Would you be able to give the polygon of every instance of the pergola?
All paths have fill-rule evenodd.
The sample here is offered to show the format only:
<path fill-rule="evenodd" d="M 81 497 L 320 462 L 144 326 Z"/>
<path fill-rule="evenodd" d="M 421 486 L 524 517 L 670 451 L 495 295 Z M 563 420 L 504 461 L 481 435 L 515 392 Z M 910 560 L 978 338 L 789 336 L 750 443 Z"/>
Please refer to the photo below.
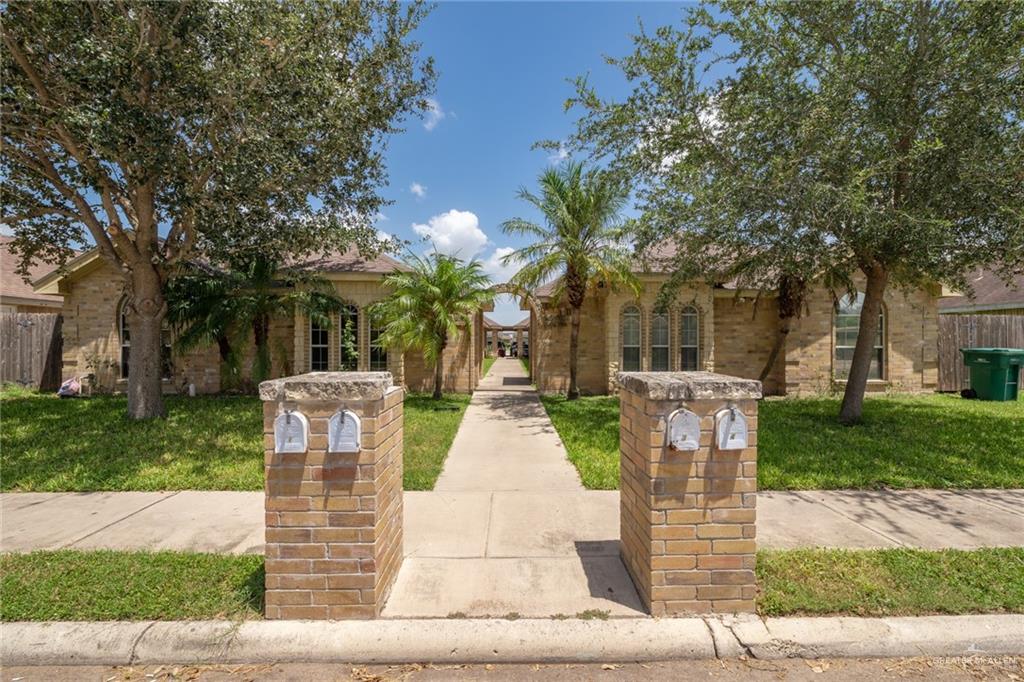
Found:
<path fill-rule="evenodd" d="M 510 341 L 514 338 L 518 349 L 523 350 L 524 332 L 526 341 L 529 342 L 530 319 L 529 315 L 513 325 L 505 325 L 484 314 L 483 319 L 487 351 L 490 352 L 496 348 L 496 340 L 503 340 Z"/>

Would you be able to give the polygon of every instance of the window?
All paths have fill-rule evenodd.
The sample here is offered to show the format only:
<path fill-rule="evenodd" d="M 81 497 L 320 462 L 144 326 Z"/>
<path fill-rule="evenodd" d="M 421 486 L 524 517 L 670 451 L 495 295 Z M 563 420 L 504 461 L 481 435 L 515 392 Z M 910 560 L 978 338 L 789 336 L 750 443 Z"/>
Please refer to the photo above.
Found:
<path fill-rule="evenodd" d="M 310 319 L 310 371 L 327 371 L 328 367 L 329 347 L 329 337 L 328 330 L 322 319 L 312 316 Z"/>
<path fill-rule="evenodd" d="M 854 299 L 848 296 L 838 302 L 835 319 L 835 349 L 834 376 L 838 379 L 846 379 L 849 374 L 858 335 L 860 319 L 864 298 L 863 293 L 858 293 Z M 875 338 L 868 378 L 874 380 L 881 380 L 883 376 L 885 316 L 884 309 L 879 312 L 878 329 Z"/>
<path fill-rule="evenodd" d="M 359 349 L 359 315 L 357 306 L 346 304 L 341 307 L 339 329 L 339 363 L 341 371 L 358 371 Z"/>
<path fill-rule="evenodd" d="M 680 323 L 680 370 L 685 371 L 695 371 L 699 369 L 699 313 L 692 305 L 682 308 Z"/>
<path fill-rule="evenodd" d="M 379 340 L 382 330 L 378 325 L 371 320 L 369 332 L 369 371 L 386 371 L 388 367 L 387 349 L 380 344 Z"/>
<path fill-rule="evenodd" d="M 127 380 L 129 373 L 131 337 L 127 316 L 127 309 L 128 299 L 126 298 L 120 304 L 118 315 L 118 325 L 120 348 L 120 377 Z M 169 324 L 165 319 L 161 325 L 161 376 L 165 379 L 170 379 L 173 373 L 171 332 Z"/>
<path fill-rule="evenodd" d="M 622 315 L 622 350 L 621 371 L 640 371 L 641 367 L 641 314 L 639 308 L 631 305 L 624 308 Z"/>
<path fill-rule="evenodd" d="M 651 371 L 668 371 L 670 367 L 670 352 L 669 347 L 670 327 L 668 314 L 653 314 L 651 322 Z"/>

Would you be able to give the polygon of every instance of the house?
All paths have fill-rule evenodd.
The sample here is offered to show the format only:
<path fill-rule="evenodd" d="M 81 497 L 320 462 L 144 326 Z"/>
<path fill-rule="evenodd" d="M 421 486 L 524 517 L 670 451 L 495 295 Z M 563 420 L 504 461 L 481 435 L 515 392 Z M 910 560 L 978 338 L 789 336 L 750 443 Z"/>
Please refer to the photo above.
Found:
<path fill-rule="evenodd" d="M 995 273 L 986 269 L 978 269 L 971 274 L 968 279 L 974 290 L 973 298 L 966 296 L 956 296 L 945 298 L 939 302 L 939 315 L 986 314 L 1024 316 L 1024 272 L 1016 274 L 1009 285 Z"/>
<path fill-rule="evenodd" d="M 383 278 L 405 266 L 386 255 L 366 259 L 353 249 L 298 262 L 291 267 L 317 274 L 331 283 L 344 303 L 326 327 L 298 311 L 291 318 L 271 320 L 270 340 L 273 377 L 315 371 L 390 371 L 398 382 L 417 392 L 433 388 L 433 369 L 427 366 L 420 351 L 403 353 L 376 344 L 380 329 L 370 320 L 366 307 L 388 295 Z M 63 295 L 64 337 L 63 378 L 92 376 L 93 387 L 100 391 L 124 391 L 130 366 L 130 336 L 124 313 L 125 298 L 123 278 L 94 248 L 74 258 L 63 269 L 46 274 L 34 283 L 37 295 Z M 166 362 L 165 391 L 184 391 L 191 383 L 199 393 L 213 393 L 221 390 L 220 359 L 215 345 L 180 354 L 173 346 L 173 330 L 167 327 L 165 335 Z M 450 342 L 444 354 L 446 391 L 470 392 L 481 378 L 483 353 L 483 313 L 478 313 L 471 325 Z M 242 367 L 251 367 L 251 345 Z"/>
<path fill-rule="evenodd" d="M 639 261 L 634 270 L 642 285 L 640 296 L 602 286 L 588 293 L 582 310 L 578 362 L 578 387 L 583 394 L 608 394 L 617 391 L 615 376 L 618 371 L 711 371 L 747 378 L 759 378 L 778 334 L 779 320 L 774 291 L 742 290 L 732 283 L 717 285 L 694 281 L 681 287 L 668 311 L 660 312 L 655 307 L 656 296 L 669 275 Z M 785 344 L 764 381 L 765 394 L 813 394 L 841 388 L 849 371 L 863 296 L 836 304 L 831 294 L 821 286 L 810 291 L 803 315 L 794 322 Z M 938 303 L 944 292 L 937 286 L 905 292 L 890 288 L 886 294 L 869 377 L 868 390 L 933 391 L 937 385 Z M 531 375 L 538 388 L 545 393 L 565 392 L 568 386 L 569 308 L 556 298 L 558 281 L 539 287 L 522 307 L 530 310 Z"/>
<path fill-rule="evenodd" d="M 13 238 L 8 236 L 0 236 L 0 313 L 61 313 L 62 301 L 60 295 L 43 294 L 35 292 L 31 283 L 53 269 L 51 265 L 40 263 L 33 263 L 29 269 L 27 281 L 16 272 L 17 260 L 9 249 Z"/>

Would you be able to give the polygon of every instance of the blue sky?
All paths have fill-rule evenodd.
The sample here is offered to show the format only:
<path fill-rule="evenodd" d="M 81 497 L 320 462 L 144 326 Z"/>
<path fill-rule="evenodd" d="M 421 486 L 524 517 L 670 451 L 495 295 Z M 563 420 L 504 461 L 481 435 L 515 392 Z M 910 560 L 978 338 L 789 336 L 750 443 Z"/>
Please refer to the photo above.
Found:
<path fill-rule="evenodd" d="M 387 155 L 391 180 L 383 195 L 396 203 L 385 208 L 377 228 L 410 242 L 418 253 L 429 248 L 423 236 L 433 238 L 439 249 L 481 259 L 494 278 L 502 282 L 512 273 L 498 265 L 498 256 L 523 244 L 522 239 L 505 236 L 499 228 L 502 221 L 517 216 L 540 220 L 515 194 L 521 185 L 534 188 L 537 174 L 553 161 L 551 152 L 530 149 L 539 139 L 563 139 L 573 130 L 574 112 L 564 112 L 564 101 L 573 93 L 568 79 L 587 74 L 603 97 L 624 97 L 629 87 L 617 69 L 604 64 L 604 57 L 629 54 L 640 19 L 648 30 L 681 20 L 685 3 L 475 3 L 445 2 L 435 7 L 417 33 L 425 54 L 434 57 L 439 74 L 432 113 L 424 121 L 409 120 L 406 132 L 391 138 Z M 498 301 L 492 316 L 502 322 L 515 322 L 525 315 L 507 297 Z"/>

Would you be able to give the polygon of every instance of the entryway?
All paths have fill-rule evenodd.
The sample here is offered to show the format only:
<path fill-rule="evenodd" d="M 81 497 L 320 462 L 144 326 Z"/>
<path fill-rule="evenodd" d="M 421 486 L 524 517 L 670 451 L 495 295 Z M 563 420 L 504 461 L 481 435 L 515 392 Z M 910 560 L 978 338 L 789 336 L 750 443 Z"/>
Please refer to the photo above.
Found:
<path fill-rule="evenodd" d="M 474 394 L 433 492 L 405 492 L 404 562 L 383 614 L 387 617 L 506 616 L 540 617 L 604 612 L 611 616 L 645 616 L 635 589 L 619 557 L 619 500 L 617 491 L 585 491 L 518 358 L 499 358 Z"/>

